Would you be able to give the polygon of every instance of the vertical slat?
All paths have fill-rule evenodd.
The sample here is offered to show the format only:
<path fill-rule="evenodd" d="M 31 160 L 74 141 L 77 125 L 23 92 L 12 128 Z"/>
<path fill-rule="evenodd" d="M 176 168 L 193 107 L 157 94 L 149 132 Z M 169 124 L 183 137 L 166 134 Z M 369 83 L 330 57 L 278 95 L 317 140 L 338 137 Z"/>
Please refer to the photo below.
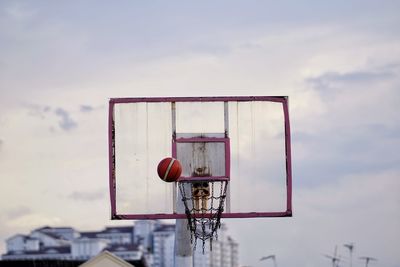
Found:
<path fill-rule="evenodd" d="M 289 112 L 288 107 L 288 100 L 286 97 L 285 100 L 282 104 L 283 104 L 284 119 L 285 129 L 285 147 L 286 161 L 287 187 L 286 185 L 287 193 L 287 212 L 291 214 L 292 212 L 292 178 L 291 157 L 291 142 L 290 135 L 291 137 L 290 128 Z"/>
<path fill-rule="evenodd" d="M 226 138 L 229 137 L 229 102 L 225 101 L 227 102 L 224 102 L 224 122 L 225 136 Z"/>
<path fill-rule="evenodd" d="M 226 156 L 225 161 L 226 167 L 225 174 L 229 179 L 230 177 L 230 170 L 231 166 L 230 155 L 230 144 L 229 139 L 228 139 L 225 145 L 225 156 Z M 230 179 L 227 183 L 225 206 L 226 208 L 225 212 L 229 213 L 231 212 L 230 191 Z"/>
<path fill-rule="evenodd" d="M 175 102 L 171 102 L 171 109 L 172 123 L 171 121 L 172 125 L 172 136 L 175 140 L 176 134 L 176 104 Z"/>
<path fill-rule="evenodd" d="M 229 102 L 225 100 L 224 105 L 224 122 L 225 134 L 225 138 L 229 138 Z M 225 143 L 225 175 L 229 177 L 230 175 L 230 142 Z M 226 208 L 225 212 L 231 213 L 230 196 L 230 182 L 228 182 L 227 185 L 226 197 L 225 204 Z"/>
<path fill-rule="evenodd" d="M 176 144 L 175 140 L 176 136 L 176 104 L 175 102 L 171 102 L 171 111 L 172 135 L 172 156 L 175 157 L 176 157 Z M 176 204 L 177 198 L 177 184 L 176 181 L 173 185 L 173 192 L 172 190 L 173 196 L 172 195 L 173 199 L 172 202 L 173 204 L 173 213 L 177 213 L 177 208 Z"/>
<path fill-rule="evenodd" d="M 114 105 L 115 104 L 110 101 L 109 106 L 109 123 L 108 127 L 109 141 L 109 188 L 110 192 L 111 210 L 111 218 L 113 219 L 116 215 L 117 211 L 116 210 L 116 183 L 115 178 L 116 180 L 115 173 L 115 142 L 114 144 L 115 138 L 115 134 L 114 113 Z"/>

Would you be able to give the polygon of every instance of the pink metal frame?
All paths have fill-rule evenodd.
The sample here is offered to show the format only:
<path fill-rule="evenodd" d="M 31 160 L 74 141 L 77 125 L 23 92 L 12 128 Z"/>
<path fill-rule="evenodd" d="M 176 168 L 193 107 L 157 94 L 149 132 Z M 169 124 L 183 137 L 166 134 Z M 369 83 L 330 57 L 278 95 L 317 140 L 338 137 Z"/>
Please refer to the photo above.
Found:
<path fill-rule="evenodd" d="M 118 214 L 116 208 L 116 188 L 115 165 L 115 149 L 114 142 L 115 138 L 114 131 L 114 105 L 123 103 L 156 102 L 223 102 L 236 101 L 240 102 L 259 101 L 265 101 L 282 103 L 284 116 L 285 134 L 286 171 L 287 194 L 286 205 L 286 211 L 278 212 L 255 212 L 233 213 L 223 213 L 221 218 L 244 218 L 267 217 L 288 217 L 292 216 L 292 182 L 291 153 L 290 126 L 288 106 L 288 98 L 284 96 L 233 96 L 229 97 L 165 97 L 143 98 L 112 98 L 109 102 L 109 125 L 108 129 L 109 141 L 109 184 L 111 207 L 111 219 L 132 220 L 170 219 L 186 219 L 186 215 L 173 213 L 171 214 Z M 226 155 L 230 155 L 229 146 L 229 139 L 225 138 L 208 138 L 207 142 L 213 141 L 218 142 L 225 142 Z M 198 138 L 199 140 L 192 138 L 180 138 L 175 140 L 177 142 L 204 142 L 206 138 Z M 211 179 L 229 180 L 230 167 L 227 167 L 226 173 L 226 177 L 208 177 Z M 172 154 L 176 156 L 176 143 L 174 144 Z M 230 165 L 230 161 L 228 158 L 227 165 Z"/>
<path fill-rule="evenodd" d="M 188 177 L 183 176 L 178 179 L 178 182 L 189 181 L 230 181 L 230 149 L 229 138 L 220 138 L 211 137 L 207 138 L 178 138 L 173 140 L 172 147 L 172 157 L 177 158 L 177 143 L 198 143 L 213 142 L 224 143 L 225 151 L 225 176 L 219 176 L 197 177 L 192 176 Z"/>

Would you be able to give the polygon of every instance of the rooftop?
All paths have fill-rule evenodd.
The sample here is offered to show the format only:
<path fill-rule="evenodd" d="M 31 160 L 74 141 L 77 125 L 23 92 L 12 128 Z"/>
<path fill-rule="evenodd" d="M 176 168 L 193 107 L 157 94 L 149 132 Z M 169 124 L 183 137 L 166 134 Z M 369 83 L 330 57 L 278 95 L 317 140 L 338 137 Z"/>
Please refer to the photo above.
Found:
<path fill-rule="evenodd" d="M 46 247 L 40 250 L 36 251 L 23 251 L 21 254 L 21 251 L 11 251 L 5 254 L 3 254 L 4 256 L 19 255 L 37 255 L 48 254 L 46 255 L 53 254 L 69 254 L 71 253 L 71 249 L 70 246 L 65 246 L 61 247 Z"/>

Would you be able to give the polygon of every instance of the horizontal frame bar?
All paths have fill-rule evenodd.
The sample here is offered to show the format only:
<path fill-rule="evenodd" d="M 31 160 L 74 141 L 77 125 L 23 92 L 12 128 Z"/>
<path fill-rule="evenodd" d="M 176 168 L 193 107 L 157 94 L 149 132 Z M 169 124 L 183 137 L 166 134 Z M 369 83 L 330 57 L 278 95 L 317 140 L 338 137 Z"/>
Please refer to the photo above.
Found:
<path fill-rule="evenodd" d="M 181 214 L 173 213 L 171 214 L 116 214 L 112 216 L 112 220 L 146 220 L 167 219 L 187 219 L 186 214 Z M 220 218 L 247 218 L 278 217 L 292 217 L 292 211 L 286 211 L 284 212 L 254 212 L 232 213 L 222 213 Z M 211 216 L 215 216 L 215 214 L 208 214 L 210 213 L 203 214 L 199 213 L 199 214 L 192 215 L 196 218 L 210 218 Z"/>
<path fill-rule="evenodd" d="M 111 98 L 109 103 L 128 103 L 149 102 L 215 102 L 238 101 L 261 101 L 278 102 L 282 103 L 287 100 L 288 96 L 214 96 L 210 97 L 160 97 L 126 98 Z"/>
<path fill-rule="evenodd" d="M 181 182 L 186 182 L 203 181 L 207 182 L 224 181 L 230 181 L 230 177 L 224 176 L 209 176 L 201 177 L 191 176 L 185 177 L 187 176 L 182 176 L 176 181 Z"/>

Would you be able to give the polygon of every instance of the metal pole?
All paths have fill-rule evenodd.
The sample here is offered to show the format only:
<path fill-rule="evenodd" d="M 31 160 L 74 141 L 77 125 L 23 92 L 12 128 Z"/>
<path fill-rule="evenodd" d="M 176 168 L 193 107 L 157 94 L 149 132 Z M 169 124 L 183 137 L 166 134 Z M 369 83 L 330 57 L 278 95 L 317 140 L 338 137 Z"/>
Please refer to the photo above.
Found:
<path fill-rule="evenodd" d="M 191 242 L 190 231 L 188 230 L 187 219 L 177 219 L 176 222 L 175 234 L 174 255 L 174 267 L 193 267 L 193 251 Z M 177 189 L 178 184 L 174 183 L 173 193 L 174 201 L 173 211 L 181 214 L 185 214 L 185 208 L 180 190 Z M 172 139 L 176 139 L 176 103 L 172 101 L 171 106 Z M 190 191 L 184 186 L 185 194 L 190 194 L 192 193 L 187 191 Z"/>
<path fill-rule="evenodd" d="M 176 219 L 175 240 L 175 258 L 174 267 L 193 267 L 193 250 L 191 242 L 191 234 L 188 228 L 187 219 Z M 177 212 L 185 214 L 185 209 L 180 190 L 177 190 Z M 187 188 L 183 188 L 187 194 L 191 194 Z"/>

